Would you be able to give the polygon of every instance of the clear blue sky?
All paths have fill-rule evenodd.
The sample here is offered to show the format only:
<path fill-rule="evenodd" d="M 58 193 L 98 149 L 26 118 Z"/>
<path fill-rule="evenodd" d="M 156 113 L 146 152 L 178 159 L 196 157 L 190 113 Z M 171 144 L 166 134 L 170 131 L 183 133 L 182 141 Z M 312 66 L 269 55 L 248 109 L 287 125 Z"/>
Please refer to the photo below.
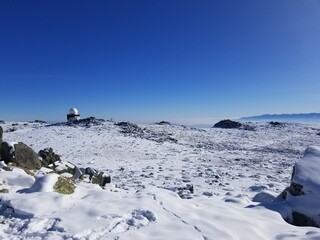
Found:
<path fill-rule="evenodd" d="M 210 123 L 219 118 L 275 113 L 320 112 L 320 0 L 179 0 L 111 0 L 107 1 L 29 0 L 0 0 L 0 119 L 9 120 L 64 120 L 70 107 L 77 107 L 82 115 L 142 122 L 165 120 L 184 123 Z"/>

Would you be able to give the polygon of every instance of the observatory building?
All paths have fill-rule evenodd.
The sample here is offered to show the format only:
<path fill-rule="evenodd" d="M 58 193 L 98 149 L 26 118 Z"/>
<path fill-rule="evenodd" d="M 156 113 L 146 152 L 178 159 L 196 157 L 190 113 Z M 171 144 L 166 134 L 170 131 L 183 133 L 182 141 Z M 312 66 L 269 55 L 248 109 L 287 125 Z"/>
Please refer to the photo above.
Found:
<path fill-rule="evenodd" d="M 67 114 L 67 118 L 68 122 L 72 122 L 80 120 L 80 115 L 77 109 L 76 108 L 72 108 L 69 110 L 69 114 Z"/>

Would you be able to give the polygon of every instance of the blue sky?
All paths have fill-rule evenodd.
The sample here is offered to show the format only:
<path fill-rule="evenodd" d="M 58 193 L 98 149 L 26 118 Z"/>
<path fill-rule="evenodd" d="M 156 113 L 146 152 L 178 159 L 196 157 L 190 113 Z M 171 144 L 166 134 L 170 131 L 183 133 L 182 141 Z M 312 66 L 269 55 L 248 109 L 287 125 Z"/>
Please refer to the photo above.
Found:
<path fill-rule="evenodd" d="M 183 123 L 210 123 L 222 118 L 230 118 L 268 113 L 320 112 L 320 0 L 193 0 L 160 0 L 67 1 L 1 0 L 0 5 L 0 81 L 1 85 L 0 104 L 0 118 L 7 120 L 64 120 L 69 107 L 77 107 L 82 115 L 142 122 L 165 120 Z"/>

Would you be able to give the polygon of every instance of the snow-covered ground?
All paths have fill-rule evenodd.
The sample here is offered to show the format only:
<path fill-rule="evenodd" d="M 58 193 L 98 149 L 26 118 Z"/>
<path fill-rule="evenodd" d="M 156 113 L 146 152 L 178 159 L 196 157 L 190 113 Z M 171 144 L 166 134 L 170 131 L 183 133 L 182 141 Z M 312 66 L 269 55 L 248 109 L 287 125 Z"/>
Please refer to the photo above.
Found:
<path fill-rule="evenodd" d="M 51 190 L 48 184 L 40 191 L 18 191 L 31 187 L 36 179 L 17 168 L 10 172 L 0 171 L 0 181 L 10 192 L 0 194 L 0 239 L 197 239 L 320 239 L 320 229 L 311 227 L 296 227 L 285 222 L 277 211 L 273 211 L 256 201 L 269 201 L 278 195 L 289 185 L 293 164 L 302 157 L 306 148 L 311 145 L 320 146 L 320 125 L 288 124 L 281 126 L 273 126 L 267 123 L 251 124 L 257 131 L 252 131 L 233 129 L 200 129 L 167 125 L 139 125 L 147 134 L 138 137 L 122 133 L 121 128 L 108 121 L 102 125 L 89 127 L 56 125 L 48 126 L 35 123 L 19 123 L 15 132 L 5 132 L 11 128 L 12 123 L 1 124 L 4 129 L 4 141 L 13 142 L 23 142 L 37 151 L 50 147 L 65 160 L 81 167 L 93 167 L 111 175 L 113 181 L 103 189 L 96 185 L 85 183 L 78 183 L 75 193 L 68 195 L 62 195 Z M 194 193 L 181 190 L 189 188 L 193 185 Z"/>

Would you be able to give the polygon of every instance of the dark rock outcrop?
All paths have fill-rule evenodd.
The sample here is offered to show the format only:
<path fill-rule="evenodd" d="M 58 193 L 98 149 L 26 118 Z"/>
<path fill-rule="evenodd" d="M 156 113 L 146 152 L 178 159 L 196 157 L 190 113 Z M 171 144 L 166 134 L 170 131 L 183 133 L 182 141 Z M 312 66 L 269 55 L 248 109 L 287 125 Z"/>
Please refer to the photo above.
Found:
<path fill-rule="evenodd" d="M 1 144 L 3 140 L 3 130 L 2 127 L 0 126 L 0 146 L 1 146 Z M 1 147 L 0 147 L 1 148 Z"/>
<path fill-rule="evenodd" d="M 213 128 L 233 129 L 239 129 L 251 131 L 255 131 L 255 127 L 252 126 L 248 124 L 244 124 L 239 122 L 233 121 L 229 119 L 227 119 L 219 122 L 214 125 Z"/>
<path fill-rule="evenodd" d="M 274 127 L 277 127 L 285 125 L 284 124 L 280 122 L 274 121 L 272 121 L 268 123 L 270 124 L 270 125 Z"/>
<path fill-rule="evenodd" d="M 312 218 L 307 216 L 307 215 L 297 212 L 292 212 L 292 221 L 291 223 L 296 226 L 306 226 L 319 227 L 319 226 Z"/>
<path fill-rule="evenodd" d="M 23 143 L 22 142 L 9 144 L 8 142 L 2 142 L 1 145 L 1 160 L 3 160 L 6 164 L 11 163 L 16 166 L 27 170 L 31 170 L 40 169 L 42 165 L 40 160 L 38 158 L 37 154 L 29 147 Z"/>
<path fill-rule="evenodd" d="M 97 184 L 102 187 L 104 187 L 106 184 L 111 182 L 111 178 L 110 176 L 105 174 L 104 172 L 100 172 L 95 169 L 89 167 L 84 170 L 84 174 L 90 175 L 89 176 L 89 180 L 90 178 L 91 183 L 96 184 Z"/>
<path fill-rule="evenodd" d="M 15 127 L 10 127 L 12 128 L 8 128 L 6 131 L 7 133 L 16 131 L 18 129 Z"/>
<path fill-rule="evenodd" d="M 34 123 L 46 124 L 48 122 L 41 120 L 35 120 Z"/>
<path fill-rule="evenodd" d="M 73 164 L 69 162 L 63 161 L 61 160 L 59 155 L 55 154 L 52 148 L 47 148 L 43 150 L 40 150 L 38 154 L 41 158 L 42 166 L 53 170 L 51 171 L 74 181 L 86 181 L 91 183 L 100 185 L 102 187 L 111 182 L 111 177 L 103 172 L 97 170 L 93 168 L 87 167 L 89 168 L 80 168 Z M 66 177 L 67 174 L 71 177 Z"/>
<path fill-rule="evenodd" d="M 128 122 L 117 122 L 119 123 L 115 123 L 115 125 L 120 127 L 121 129 L 121 133 L 127 134 L 130 135 L 141 136 L 141 138 L 144 132 L 143 129 L 142 129 L 136 124 Z"/>
<path fill-rule="evenodd" d="M 102 124 L 106 121 L 103 119 L 98 119 L 94 117 L 89 117 L 87 118 L 76 120 L 70 123 L 67 124 L 72 125 L 78 125 L 88 127 L 93 126 L 97 126 Z"/>
<path fill-rule="evenodd" d="M 120 132 L 128 136 L 143 138 L 148 140 L 155 141 L 159 143 L 168 142 L 176 143 L 179 141 L 178 140 L 172 137 L 172 134 L 165 131 L 157 132 L 152 131 L 146 128 L 141 128 L 136 124 L 135 124 L 128 122 L 117 122 L 119 123 L 115 123 L 115 125 L 120 127 Z"/>
<path fill-rule="evenodd" d="M 45 167 L 49 167 L 49 165 L 51 165 L 55 166 L 55 162 L 60 161 L 61 161 L 60 156 L 54 153 L 52 148 L 45 148 L 47 149 L 40 150 L 38 154 L 38 156 L 42 158 L 42 166 Z"/>
<path fill-rule="evenodd" d="M 217 128 L 223 128 L 230 129 L 235 128 L 239 128 L 243 125 L 239 122 L 233 121 L 229 119 L 224 119 L 226 120 L 223 120 L 217 123 L 212 127 Z"/>
<path fill-rule="evenodd" d="M 171 125 L 171 123 L 167 121 L 159 121 L 161 122 L 157 122 L 154 124 L 159 125 Z"/>
<path fill-rule="evenodd" d="M 14 155 L 14 148 L 13 144 L 9 144 L 8 142 L 3 142 L 1 143 L 0 152 L 1 160 L 5 162 L 7 164 L 11 162 L 12 162 Z"/>

